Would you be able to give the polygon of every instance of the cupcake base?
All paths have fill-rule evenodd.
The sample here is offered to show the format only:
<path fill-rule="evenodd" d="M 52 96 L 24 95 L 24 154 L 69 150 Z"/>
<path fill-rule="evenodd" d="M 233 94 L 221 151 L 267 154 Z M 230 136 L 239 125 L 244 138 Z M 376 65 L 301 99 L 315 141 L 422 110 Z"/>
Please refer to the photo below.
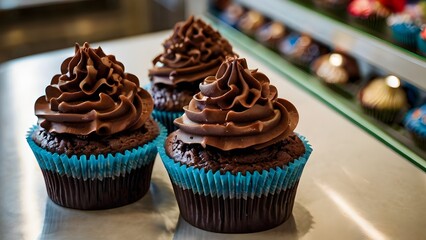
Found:
<path fill-rule="evenodd" d="M 395 26 L 391 27 L 391 32 L 392 38 L 396 44 L 400 45 L 406 48 L 413 50 L 415 50 L 417 46 L 417 36 L 419 35 L 420 29 L 420 28 L 411 31 L 407 30 L 403 32 L 401 29 L 401 27 L 397 25 L 398 26 Z"/>
<path fill-rule="evenodd" d="M 84 155 L 79 156 L 54 153 L 48 151 L 38 146 L 32 138 L 33 133 L 39 127 L 33 126 L 27 134 L 27 141 L 34 154 L 36 159 L 43 174 L 48 195 L 57 204 L 65 207 L 86 210 L 94 210 L 112 208 L 122 206 L 136 201 L 143 197 L 149 189 L 152 171 L 157 151 L 157 146 L 165 141 L 166 131 L 165 127 L 158 123 L 159 129 L 159 134 L 156 138 L 145 144 L 136 148 L 126 150 L 123 152 L 93 155 L 88 156 Z"/>
<path fill-rule="evenodd" d="M 96 210 L 112 208 L 123 206 L 134 202 L 142 198 L 149 191 L 151 177 L 154 161 L 151 161 L 151 163 L 136 169 L 131 170 L 130 173 L 116 177 L 106 177 L 101 180 L 97 179 L 89 179 L 85 180 L 81 178 L 74 178 L 65 174 L 61 175 L 59 173 L 42 169 L 48 195 L 51 200 L 57 204 L 65 207 L 84 210 Z"/>
<path fill-rule="evenodd" d="M 285 222 L 291 215 L 297 190 L 298 182 L 294 186 L 274 193 L 246 199 L 242 198 L 226 198 L 219 196 L 212 197 L 196 193 L 189 189 L 184 189 L 175 184 L 172 184 L 178 204 L 181 215 L 189 224 L 201 229 L 214 232 L 227 233 L 246 233 L 264 231 L 278 226 Z"/>
<path fill-rule="evenodd" d="M 349 14 L 348 18 L 349 22 L 349 23 L 353 24 L 360 25 L 367 28 L 369 30 L 371 30 L 379 32 L 383 32 L 385 28 L 386 24 L 386 18 L 374 15 L 364 18 L 353 16 Z"/>
<path fill-rule="evenodd" d="M 366 106 L 362 106 L 363 111 L 368 115 L 369 115 L 376 119 L 388 124 L 392 124 L 396 122 L 400 116 L 401 112 L 400 110 L 396 109 L 380 110 Z"/>

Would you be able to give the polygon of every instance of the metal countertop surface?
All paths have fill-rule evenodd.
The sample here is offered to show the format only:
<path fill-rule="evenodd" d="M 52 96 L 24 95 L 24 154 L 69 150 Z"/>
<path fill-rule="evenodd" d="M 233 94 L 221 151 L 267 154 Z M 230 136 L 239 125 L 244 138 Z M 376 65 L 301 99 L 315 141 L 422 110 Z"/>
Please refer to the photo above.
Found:
<path fill-rule="evenodd" d="M 193 227 L 179 217 L 179 211 L 167 173 L 158 157 L 154 167 L 151 188 L 145 197 L 135 203 L 115 209 L 96 211 L 83 211 L 64 208 L 53 203 L 47 196 L 41 171 L 25 139 L 26 131 L 38 121 L 34 114 L 34 102 L 41 95 L 53 76 L 60 72 L 60 65 L 65 58 L 73 55 L 74 47 L 13 60 L 0 65 L 0 239 L 205 239 L 257 239 L 265 237 L 269 239 L 426 239 L 426 174 L 421 170 L 370 135 L 254 58 L 237 48 L 240 57 L 245 57 L 250 68 L 257 68 L 268 76 L 279 92 L 279 96 L 290 100 L 299 110 L 300 120 L 296 131 L 307 137 L 314 149 L 304 171 L 299 185 L 292 217 L 282 225 L 271 230 L 250 234 L 220 234 L 207 232 Z M 91 44 L 92 47 L 101 46 L 107 54 L 112 54 L 125 65 L 127 71 L 139 77 L 142 86 L 148 83 L 147 74 L 152 59 L 162 50 L 161 43 L 171 32 L 162 32 Z"/>

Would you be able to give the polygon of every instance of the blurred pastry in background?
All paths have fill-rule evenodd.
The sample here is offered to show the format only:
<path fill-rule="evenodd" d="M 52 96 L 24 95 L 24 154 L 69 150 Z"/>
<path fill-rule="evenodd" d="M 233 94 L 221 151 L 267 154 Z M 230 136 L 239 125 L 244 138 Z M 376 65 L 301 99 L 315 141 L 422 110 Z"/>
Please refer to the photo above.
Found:
<path fill-rule="evenodd" d="M 265 24 L 256 31 L 255 36 L 256 40 L 261 43 L 268 47 L 273 48 L 277 48 L 277 46 L 279 42 L 286 34 L 286 28 L 282 23 L 275 21 L 270 22 Z"/>
<path fill-rule="evenodd" d="M 314 40 L 310 37 L 304 34 L 300 34 L 295 32 L 293 32 L 286 37 L 280 42 L 278 47 L 281 54 L 290 61 L 300 66 L 305 68 L 309 68 L 311 64 L 314 60 L 320 56 L 329 52 L 328 48 L 324 45 Z"/>
<path fill-rule="evenodd" d="M 412 48 L 416 47 L 418 37 L 420 30 L 420 19 L 417 19 L 413 16 L 407 13 L 403 12 L 404 13 L 393 14 L 387 18 L 387 22 L 392 34 L 392 39 L 398 44 L 400 44 L 406 47 Z"/>
<path fill-rule="evenodd" d="M 378 30 L 384 27 L 386 22 L 386 18 L 391 14 L 391 11 L 387 9 L 376 0 L 353 0 L 348 6 L 347 11 L 349 15 L 349 20 L 358 24 L 374 29 Z"/>
<path fill-rule="evenodd" d="M 381 6 L 389 10 L 390 12 L 394 13 L 398 13 L 403 12 L 407 3 L 407 0 L 378 0 L 378 1 L 380 5 Z"/>
<path fill-rule="evenodd" d="M 417 48 L 420 54 L 426 56 L 426 25 L 423 25 L 422 28 L 417 37 Z"/>
<path fill-rule="evenodd" d="M 349 82 L 354 82 L 360 79 L 359 67 L 357 62 L 354 58 L 342 53 L 334 52 L 335 53 L 325 54 L 318 58 L 312 63 L 311 67 L 311 71 L 326 84 L 345 84 Z"/>
<path fill-rule="evenodd" d="M 422 150 L 426 151 L 426 103 L 421 106 L 413 109 L 409 111 L 406 115 L 404 119 L 404 125 L 405 127 L 411 135 L 414 141 Z"/>
<path fill-rule="evenodd" d="M 245 10 L 241 5 L 234 3 L 232 3 L 228 5 L 223 12 L 219 15 L 220 19 L 229 25 L 233 27 L 237 27 L 237 24 L 245 12 Z"/>
<path fill-rule="evenodd" d="M 241 31 L 248 35 L 253 36 L 254 36 L 255 32 L 265 23 L 265 19 L 263 15 L 256 11 L 250 10 L 245 13 L 242 16 L 238 23 L 237 28 Z"/>
<path fill-rule="evenodd" d="M 401 82 L 399 78 L 392 75 L 386 77 L 382 77 L 374 79 L 363 88 L 359 93 L 359 101 L 365 113 L 383 122 L 391 124 L 396 122 L 403 113 L 407 108 L 407 97 L 405 92 L 401 86 Z"/>
<path fill-rule="evenodd" d="M 345 9 L 348 5 L 350 1 L 351 0 L 313 0 L 314 5 L 318 8 L 328 10 L 338 10 Z"/>

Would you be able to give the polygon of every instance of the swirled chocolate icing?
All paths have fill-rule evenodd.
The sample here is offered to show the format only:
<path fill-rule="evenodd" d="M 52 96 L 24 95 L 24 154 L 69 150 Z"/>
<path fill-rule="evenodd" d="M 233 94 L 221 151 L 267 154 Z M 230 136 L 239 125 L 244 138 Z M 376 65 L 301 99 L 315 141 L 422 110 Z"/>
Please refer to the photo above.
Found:
<path fill-rule="evenodd" d="M 51 81 L 50 85 L 46 87 L 45 95 L 38 98 L 35 104 L 35 113 L 41 127 L 52 133 L 65 133 L 75 135 L 84 135 L 94 134 L 102 136 L 109 135 L 128 130 L 135 130 L 141 127 L 150 116 L 153 108 L 153 101 L 148 92 L 140 87 L 138 78 L 132 74 L 124 72 L 124 65 L 115 59 L 114 55 L 106 55 L 100 47 L 96 49 L 91 48 L 87 42 L 81 47 L 76 44 L 75 55 L 66 59 L 61 66 L 61 74 L 55 75 Z"/>
<path fill-rule="evenodd" d="M 209 146 L 215 147 L 225 151 L 250 147 L 259 149 L 273 144 L 284 139 L 292 134 L 298 122 L 298 113 L 295 107 L 289 101 L 277 97 L 277 90 L 263 73 L 248 69 L 246 59 L 228 58 L 220 67 L 216 75 L 207 77 L 200 86 L 200 91 L 184 109 L 185 113 L 182 117 L 176 119 L 175 123 L 179 128 L 176 133 L 178 139 L 188 144 L 197 143 L 204 147 Z"/>
<path fill-rule="evenodd" d="M 196 19 L 192 16 L 185 21 L 177 23 L 174 28 L 173 34 L 163 43 L 164 51 L 153 60 L 154 67 L 149 70 L 150 80 L 155 84 L 160 83 L 175 87 L 178 83 L 201 81 L 206 77 L 215 74 L 220 65 L 227 55 L 233 54 L 231 45 L 216 31 L 200 19 Z"/>

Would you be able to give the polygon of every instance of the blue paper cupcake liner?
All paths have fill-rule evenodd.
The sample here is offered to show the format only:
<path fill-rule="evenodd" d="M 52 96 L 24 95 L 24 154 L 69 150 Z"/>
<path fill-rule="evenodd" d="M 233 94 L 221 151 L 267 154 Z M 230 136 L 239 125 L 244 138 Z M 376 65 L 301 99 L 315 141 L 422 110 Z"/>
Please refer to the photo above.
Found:
<path fill-rule="evenodd" d="M 231 172 L 221 173 L 218 171 L 214 172 L 210 170 L 206 172 L 205 170 L 187 166 L 178 162 L 176 162 L 167 155 L 164 148 L 160 146 L 158 150 L 160 156 L 172 182 L 183 189 L 189 189 L 196 193 L 211 197 L 236 198 L 242 198 L 246 199 L 275 193 L 293 186 L 297 183 L 301 176 L 304 167 L 313 149 L 304 136 L 299 135 L 299 138 L 302 140 L 306 150 L 304 155 L 283 167 L 269 168 L 271 169 L 253 173 L 247 172 L 244 177 L 243 173 L 233 174 Z"/>
<path fill-rule="evenodd" d="M 426 127 L 422 126 L 421 120 L 413 120 L 412 117 L 413 113 L 418 109 L 411 109 L 406 115 L 403 122 L 405 127 L 412 136 L 413 139 L 417 146 L 418 146 L 423 149 L 425 149 L 426 145 Z"/>
<path fill-rule="evenodd" d="M 150 163 L 155 159 L 157 152 L 157 146 L 163 142 L 164 142 L 166 135 L 166 128 L 160 124 L 158 124 L 160 128 L 160 134 L 153 140 L 137 148 L 127 150 L 123 153 L 91 155 L 87 158 L 85 155 L 81 156 L 74 155 L 69 157 L 65 154 L 59 154 L 50 152 L 40 147 L 32 140 L 31 135 L 37 126 L 31 127 L 27 134 L 27 141 L 34 154 L 41 169 L 55 172 L 61 175 L 66 175 L 74 178 L 86 180 L 89 179 L 93 180 L 97 179 L 101 180 L 107 177 L 115 177 L 122 176 L 134 169 L 137 169 Z"/>
<path fill-rule="evenodd" d="M 175 119 L 182 116 L 184 113 L 183 111 L 175 112 L 167 111 L 163 111 L 154 109 L 152 113 L 152 117 L 156 120 L 160 122 L 167 128 L 169 134 L 170 133 L 174 131 L 178 129 L 177 128 L 174 124 L 174 119 Z"/>
<path fill-rule="evenodd" d="M 409 47 L 416 47 L 417 41 L 417 36 L 419 35 L 420 29 L 419 27 L 414 25 L 402 23 L 400 24 L 395 24 L 391 26 L 391 30 L 393 39 L 398 43 Z"/>

